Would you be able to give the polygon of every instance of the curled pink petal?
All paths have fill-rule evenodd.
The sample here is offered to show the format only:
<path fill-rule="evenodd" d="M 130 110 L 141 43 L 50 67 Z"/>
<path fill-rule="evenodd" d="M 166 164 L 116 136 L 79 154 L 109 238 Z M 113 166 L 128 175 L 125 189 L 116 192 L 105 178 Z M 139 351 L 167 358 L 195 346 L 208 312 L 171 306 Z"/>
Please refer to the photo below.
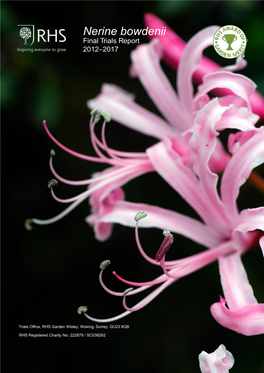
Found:
<path fill-rule="evenodd" d="M 236 219 L 237 215 L 237 209 L 236 200 L 238 196 L 240 186 L 246 181 L 250 174 L 253 169 L 264 162 L 264 132 L 263 128 L 260 128 L 258 132 L 257 129 L 254 136 L 250 133 L 251 137 L 244 145 L 237 149 L 235 153 L 230 161 L 227 166 L 223 174 L 221 186 L 221 195 L 222 199 L 226 206 L 228 206 L 231 219 Z"/>
<path fill-rule="evenodd" d="M 152 167 L 149 161 L 142 161 L 142 163 L 138 163 L 138 166 L 134 165 L 130 165 L 122 168 L 115 167 L 104 170 L 99 176 L 99 180 L 98 182 L 95 176 L 94 183 L 89 186 L 88 191 L 92 188 L 94 191 L 91 195 L 89 202 L 92 208 L 92 213 L 86 219 L 87 223 L 94 227 L 96 238 L 101 241 L 104 241 L 109 238 L 112 232 L 113 226 L 112 222 L 102 221 L 101 218 L 111 212 L 114 208 L 114 206 L 117 201 L 124 200 L 125 196 L 123 191 L 120 187 L 122 186 L 132 179 L 142 174 L 151 171 Z M 101 175 L 108 175 L 108 178 L 105 178 L 103 183 L 100 178 Z"/>
<path fill-rule="evenodd" d="M 183 106 L 186 112 L 190 112 L 193 107 L 193 86 L 192 81 L 193 73 L 197 70 L 201 63 L 203 50 L 213 43 L 213 36 L 219 27 L 217 26 L 213 26 L 205 28 L 192 37 L 188 43 L 187 43 L 180 60 L 178 70 L 178 74 L 177 83 L 178 93 Z"/>
<path fill-rule="evenodd" d="M 95 237 L 100 241 L 105 241 L 111 236 L 114 224 L 110 223 L 101 222 L 99 218 L 100 215 L 104 215 L 110 212 L 114 207 L 114 205 L 117 201 L 125 199 L 125 195 L 122 188 L 117 188 L 110 193 L 105 196 L 100 195 L 96 199 L 96 195 L 99 191 L 93 194 L 90 198 L 90 203 L 92 207 L 92 213 L 86 220 L 90 225 L 94 227 Z"/>
<path fill-rule="evenodd" d="M 226 349 L 224 345 L 220 345 L 213 353 L 209 354 L 204 351 L 202 351 L 199 355 L 199 365 L 202 373 L 228 373 L 231 368 L 233 367 L 234 363 L 234 359 L 233 354 L 226 350 Z"/>
<path fill-rule="evenodd" d="M 166 181 L 170 185 L 188 202 L 201 217 L 206 224 L 206 225 L 211 226 L 215 224 L 221 214 L 217 209 L 211 208 L 214 206 L 209 206 L 207 202 L 207 194 L 199 182 L 196 176 L 191 169 L 183 164 L 182 159 L 179 154 L 173 151 L 172 146 L 172 141 L 168 138 L 147 150 L 147 154 L 155 169 Z"/>
<path fill-rule="evenodd" d="M 212 315 L 219 324 L 238 333 L 246 335 L 255 335 L 264 333 L 264 304 L 259 304 L 254 296 L 252 288 L 248 280 L 247 275 L 238 252 L 227 256 L 223 256 L 219 258 L 219 264 L 221 277 L 221 281 L 226 300 L 220 297 L 220 302 L 212 305 L 211 310 Z M 228 304 L 228 308 L 226 307 L 226 303 Z"/>
<path fill-rule="evenodd" d="M 253 231 L 258 229 L 264 231 L 264 207 L 259 207 L 259 208 L 243 210 L 240 215 L 241 216 L 240 221 L 236 228 L 237 231 L 244 232 Z"/>
<path fill-rule="evenodd" d="M 263 334 L 264 332 L 264 304 L 251 304 L 244 307 L 237 311 L 233 311 L 229 310 L 226 306 L 226 301 L 220 297 L 220 302 L 216 303 L 211 306 L 211 311 L 212 315 L 219 324 L 229 329 L 241 334 L 248 336 Z"/>
<path fill-rule="evenodd" d="M 240 222 L 236 228 L 237 231 L 244 232 L 259 230 L 264 232 L 264 207 L 258 207 L 260 208 L 243 210 L 241 213 L 241 218 Z M 264 255 L 264 233 L 263 233 L 259 235 L 261 236 L 259 242 L 263 255 Z"/>
<path fill-rule="evenodd" d="M 244 76 L 239 74 L 235 74 L 231 72 L 224 71 L 220 71 L 206 75 L 203 79 L 203 83 L 198 86 L 198 92 L 195 97 L 195 101 L 200 100 L 198 99 L 216 88 L 224 87 L 231 90 L 234 94 L 244 99 L 250 109 L 251 108 L 249 98 L 255 90 L 256 85 L 253 81 L 248 78 Z"/>

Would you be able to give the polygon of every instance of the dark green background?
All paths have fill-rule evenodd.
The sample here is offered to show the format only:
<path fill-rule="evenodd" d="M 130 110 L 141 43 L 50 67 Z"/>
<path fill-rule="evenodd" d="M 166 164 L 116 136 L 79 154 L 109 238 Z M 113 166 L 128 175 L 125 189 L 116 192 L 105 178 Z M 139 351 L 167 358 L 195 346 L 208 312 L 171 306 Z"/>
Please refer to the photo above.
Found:
<path fill-rule="evenodd" d="M 264 43 L 263 2 L 188 1 L 106 2 L 2 2 L 2 286 L 2 356 L 3 372 L 75 372 L 81 369 L 85 371 L 132 372 L 199 372 L 198 355 L 202 350 L 212 352 L 222 343 L 234 354 L 236 362 L 232 372 L 264 373 L 264 336 L 245 337 L 223 328 L 210 316 L 210 305 L 218 300 L 222 293 L 217 262 L 175 283 L 144 309 L 116 323 L 130 325 L 129 330 L 109 330 L 106 338 L 32 339 L 18 338 L 19 324 L 76 324 L 90 324 L 85 318 L 76 314 L 79 305 L 88 305 L 90 316 L 105 318 L 113 316 L 123 311 L 121 299 L 110 296 L 98 284 L 99 262 L 109 258 L 112 264 L 105 274 L 105 281 L 114 291 L 126 288 L 110 275 L 113 269 L 125 278 L 137 281 L 146 281 L 162 273 L 158 268 L 153 268 L 141 258 L 136 247 L 133 230 L 116 225 L 112 236 L 106 243 L 96 242 L 92 229 L 83 221 L 90 211 L 86 201 L 64 219 L 51 226 L 35 226 L 31 232 L 24 230 L 24 220 L 29 217 L 48 218 L 60 212 L 65 207 L 52 199 L 46 184 L 52 176 L 48 166 L 50 148 L 56 149 L 55 166 L 59 174 L 69 179 L 83 179 L 105 167 L 75 159 L 54 146 L 43 130 L 42 120 L 46 119 L 49 127 L 56 138 L 71 149 L 86 154 L 94 154 L 89 137 L 89 113 L 85 101 L 96 96 L 104 82 L 116 84 L 130 92 L 136 93 L 137 102 L 151 110 L 157 112 L 138 80 L 129 78 L 130 54 L 134 46 L 121 46 L 118 53 L 100 54 L 82 53 L 82 34 L 84 26 L 119 28 L 143 28 L 143 14 L 150 11 L 163 19 L 186 41 L 205 26 L 233 24 L 241 28 L 248 38 L 246 54 L 248 67 L 242 72 L 255 81 L 260 92 L 264 95 Z M 124 187 L 128 201 L 154 204 L 192 215 L 191 210 L 162 179 L 153 173 L 133 181 Z M 16 49 L 23 46 L 16 25 L 28 23 L 44 29 L 66 29 L 67 42 L 63 46 L 68 52 L 59 54 L 18 53 Z M 143 151 L 157 140 L 127 129 L 115 123 L 110 123 L 107 128 L 107 139 L 110 145 L 120 150 Z M 263 286 L 263 258 L 259 248 L 245 255 L 243 260 L 258 300 L 264 303 Z M 193 254 L 203 249 L 178 235 L 168 254 L 168 259 L 178 258 Z M 142 230 L 140 234 L 143 248 L 154 257 L 162 239 L 161 232 L 154 229 Z M 263 195 L 246 185 L 242 188 L 239 203 L 241 208 L 263 205 Z M 56 190 L 57 195 L 67 198 L 85 190 L 60 184 Z M 222 65 L 231 64 L 209 48 L 206 54 Z M 174 87 L 176 73 L 162 64 Z M 129 298 L 131 307 L 139 299 Z M 147 42 L 147 37 L 141 37 L 141 43 Z"/>

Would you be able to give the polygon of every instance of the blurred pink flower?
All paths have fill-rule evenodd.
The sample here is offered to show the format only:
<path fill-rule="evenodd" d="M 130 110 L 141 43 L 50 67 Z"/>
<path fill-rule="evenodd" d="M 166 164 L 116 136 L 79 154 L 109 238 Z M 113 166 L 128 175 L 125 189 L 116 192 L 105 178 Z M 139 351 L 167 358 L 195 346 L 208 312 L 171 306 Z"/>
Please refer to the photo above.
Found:
<path fill-rule="evenodd" d="M 233 367 L 234 363 L 234 359 L 233 354 L 226 350 L 225 345 L 221 344 L 213 353 L 209 354 L 204 351 L 202 351 L 199 355 L 199 365 L 202 373 L 228 373 L 231 368 Z"/>

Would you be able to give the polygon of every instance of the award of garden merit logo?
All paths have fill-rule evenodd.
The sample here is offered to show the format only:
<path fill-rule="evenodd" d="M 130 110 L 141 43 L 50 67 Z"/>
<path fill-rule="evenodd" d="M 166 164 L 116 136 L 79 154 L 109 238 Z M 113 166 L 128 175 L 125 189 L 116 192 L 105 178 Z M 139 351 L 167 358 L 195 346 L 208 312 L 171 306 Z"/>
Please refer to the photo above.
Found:
<path fill-rule="evenodd" d="M 239 27 L 232 25 L 227 25 L 218 29 L 214 35 L 213 40 L 213 45 L 215 50 L 220 56 L 224 58 L 231 59 L 236 58 L 245 52 L 247 41 L 245 34 Z"/>

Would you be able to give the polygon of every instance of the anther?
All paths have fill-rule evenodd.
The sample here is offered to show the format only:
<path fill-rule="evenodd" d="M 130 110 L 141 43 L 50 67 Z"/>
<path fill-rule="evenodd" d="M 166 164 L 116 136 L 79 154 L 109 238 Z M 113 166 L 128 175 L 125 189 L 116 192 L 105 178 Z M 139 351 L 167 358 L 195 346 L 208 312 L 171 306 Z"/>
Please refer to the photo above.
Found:
<path fill-rule="evenodd" d="M 123 292 L 123 296 L 127 295 L 129 292 L 133 290 L 133 287 L 131 287 L 127 289 Z"/>
<path fill-rule="evenodd" d="M 98 108 L 94 108 L 90 113 L 91 116 L 100 112 Z"/>
<path fill-rule="evenodd" d="M 164 257 L 166 253 L 169 249 L 173 242 L 173 236 L 169 231 L 165 230 L 164 229 L 163 234 L 165 237 L 156 255 L 155 260 L 158 262 L 160 262 Z"/>
<path fill-rule="evenodd" d="M 163 233 L 163 234 L 166 238 L 170 233 L 171 235 L 170 231 L 166 230 L 164 230 Z"/>
<path fill-rule="evenodd" d="M 24 225 L 25 223 L 25 228 L 30 231 L 30 230 L 34 229 L 32 227 L 32 220 L 30 219 L 26 219 Z"/>
<path fill-rule="evenodd" d="M 102 262 L 101 261 L 99 268 L 103 270 L 111 263 L 110 260 L 106 260 Z"/>
<path fill-rule="evenodd" d="M 50 188 L 56 186 L 58 183 L 59 182 L 55 179 L 51 179 L 47 184 L 48 188 Z"/>
<path fill-rule="evenodd" d="M 100 119 L 100 112 L 98 108 L 94 108 L 90 113 L 91 116 L 95 115 L 94 116 L 94 124 L 98 122 Z"/>
<path fill-rule="evenodd" d="M 88 307 L 84 306 L 80 306 L 77 311 L 77 312 L 80 316 L 81 314 L 86 312 L 88 309 Z"/>
<path fill-rule="evenodd" d="M 50 155 L 53 156 L 55 156 L 56 153 L 55 153 L 54 149 L 51 149 L 50 151 Z"/>
<path fill-rule="evenodd" d="M 103 110 L 104 111 L 100 111 L 102 112 L 100 113 L 106 122 L 110 122 L 111 120 L 111 116 L 107 112 Z"/>
<path fill-rule="evenodd" d="M 147 215 L 147 213 L 145 212 L 138 212 L 135 216 L 134 218 L 136 222 L 137 221 L 141 219 L 146 217 Z"/>

